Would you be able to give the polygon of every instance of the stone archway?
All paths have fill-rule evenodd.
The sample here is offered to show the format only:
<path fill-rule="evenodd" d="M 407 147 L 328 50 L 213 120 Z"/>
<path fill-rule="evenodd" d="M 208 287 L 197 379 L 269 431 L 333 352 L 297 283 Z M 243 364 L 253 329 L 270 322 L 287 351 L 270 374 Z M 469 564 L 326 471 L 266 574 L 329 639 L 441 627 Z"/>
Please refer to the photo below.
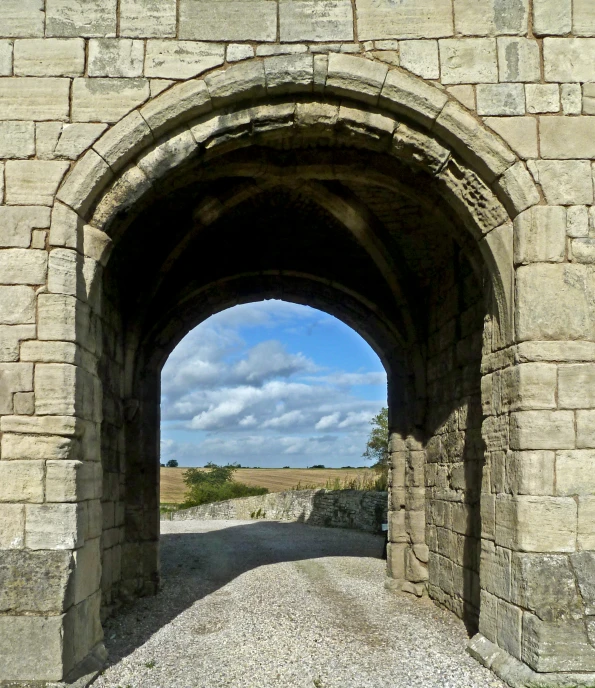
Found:
<path fill-rule="evenodd" d="M 484 452 L 481 436 L 480 364 L 486 373 L 509 364 L 507 349 L 513 343 L 514 279 L 511 220 L 540 200 L 526 168 L 503 143 L 442 91 L 398 70 L 364 59 L 334 54 L 329 57 L 299 56 L 254 60 L 172 88 L 114 126 L 80 160 L 59 190 L 51 228 L 53 246 L 49 269 L 50 293 L 40 296 L 39 321 L 55 331 L 55 339 L 74 343 L 72 358 L 40 367 L 35 392 L 45 413 L 74 418 L 72 436 L 90 460 L 76 485 L 74 582 L 61 632 L 70 648 L 55 665 L 64 675 L 101 650 L 100 608 L 107 613 L 119 600 L 154 592 L 157 584 L 157 446 L 159 369 L 168 353 L 193 324 L 234 303 L 279 296 L 329 310 L 363 334 L 388 366 L 393 458 L 389 569 L 396 588 L 419 595 L 427 592 L 476 627 L 479 614 L 480 494 Z M 507 410 L 487 408 L 484 424 L 485 457 L 507 451 Z M 489 482 L 481 502 L 484 539 L 493 545 L 493 496 Z M 275 238 L 272 230 L 282 222 L 294 230 L 297 217 L 307 229 Z M 491 637 L 490 608 L 481 606 L 480 630 Z M 97 511 L 98 465 L 103 467 L 102 512 Z M 221 237 L 235 246 L 226 257 Z M 252 237 L 237 230 L 243 220 Z M 402 217 L 391 229 L 388 218 Z"/>

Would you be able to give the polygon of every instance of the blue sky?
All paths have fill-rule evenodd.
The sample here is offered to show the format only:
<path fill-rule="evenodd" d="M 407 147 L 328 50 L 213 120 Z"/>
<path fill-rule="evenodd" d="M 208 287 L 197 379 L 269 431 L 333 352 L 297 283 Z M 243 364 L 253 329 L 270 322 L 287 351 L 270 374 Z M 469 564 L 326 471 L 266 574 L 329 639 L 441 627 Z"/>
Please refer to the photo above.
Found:
<path fill-rule="evenodd" d="M 174 457 L 183 466 L 199 466 L 211 461 L 218 463 L 237 462 L 244 466 L 279 467 L 303 467 L 321 463 L 327 466 L 367 466 L 362 456 L 369 430 L 369 421 L 386 403 L 386 375 L 379 358 L 358 334 L 335 318 L 312 308 L 275 300 L 235 307 L 213 316 L 189 333 L 170 356 L 162 372 L 162 463 Z"/>

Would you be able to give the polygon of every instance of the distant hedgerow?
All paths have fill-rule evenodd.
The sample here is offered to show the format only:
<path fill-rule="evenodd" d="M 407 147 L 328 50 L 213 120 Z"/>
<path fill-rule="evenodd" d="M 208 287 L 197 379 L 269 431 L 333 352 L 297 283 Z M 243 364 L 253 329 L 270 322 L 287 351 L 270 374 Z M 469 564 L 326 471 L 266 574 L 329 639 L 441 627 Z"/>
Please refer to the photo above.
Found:
<path fill-rule="evenodd" d="M 213 463 L 208 463 L 204 469 L 196 468 L 187 469 L 183 475 L 184 482 L 188 487 L 184 502 L 180 505 L 182 509 L 209 503 L 242 497 L 267 494 L 269 489 L 261 487 L 253 487 L 233 480 L 233 475 L 240 466 L 236 464 L 229 464 L 225 466 L 219 466 Z"/>

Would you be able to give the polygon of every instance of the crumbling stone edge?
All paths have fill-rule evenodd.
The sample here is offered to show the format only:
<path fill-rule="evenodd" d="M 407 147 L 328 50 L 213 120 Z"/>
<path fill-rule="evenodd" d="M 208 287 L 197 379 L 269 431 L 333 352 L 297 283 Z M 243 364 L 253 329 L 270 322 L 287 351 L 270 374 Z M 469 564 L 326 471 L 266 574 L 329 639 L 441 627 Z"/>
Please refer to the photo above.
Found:
<path fill-rule="evenodd" d="M 469 642 L 467 650 L 471 656 L 493 672 L 502 680 L 513 688 L 595 688 L 595 673 L 586 673 L 582 674 L 561 672 L 553 674 L 545 674 L 537 673 L 502 649 L 495 645 L 478 632 Z"/>

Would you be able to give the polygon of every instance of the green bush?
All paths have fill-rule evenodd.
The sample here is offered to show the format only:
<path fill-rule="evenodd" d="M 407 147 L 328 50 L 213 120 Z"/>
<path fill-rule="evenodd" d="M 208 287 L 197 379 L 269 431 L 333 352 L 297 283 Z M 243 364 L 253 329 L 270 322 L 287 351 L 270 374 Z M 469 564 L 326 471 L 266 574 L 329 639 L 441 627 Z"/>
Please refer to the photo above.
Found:
<path fill-rule="evenodd" d="M 183 475 L 184 482 L 188 487 L 184 502 L 179 508 L 187 508 L 204 504 L 243 497 L 267 494 L 269 489 L 260 487 L 252 487 L 233 480 L 233 474 L 239 468 L 239 464 L 230 464 L 226 466 L 219 466 L 213 463 L 206 464 L 206 469 L 192 468 L 185 471 Z"/>

